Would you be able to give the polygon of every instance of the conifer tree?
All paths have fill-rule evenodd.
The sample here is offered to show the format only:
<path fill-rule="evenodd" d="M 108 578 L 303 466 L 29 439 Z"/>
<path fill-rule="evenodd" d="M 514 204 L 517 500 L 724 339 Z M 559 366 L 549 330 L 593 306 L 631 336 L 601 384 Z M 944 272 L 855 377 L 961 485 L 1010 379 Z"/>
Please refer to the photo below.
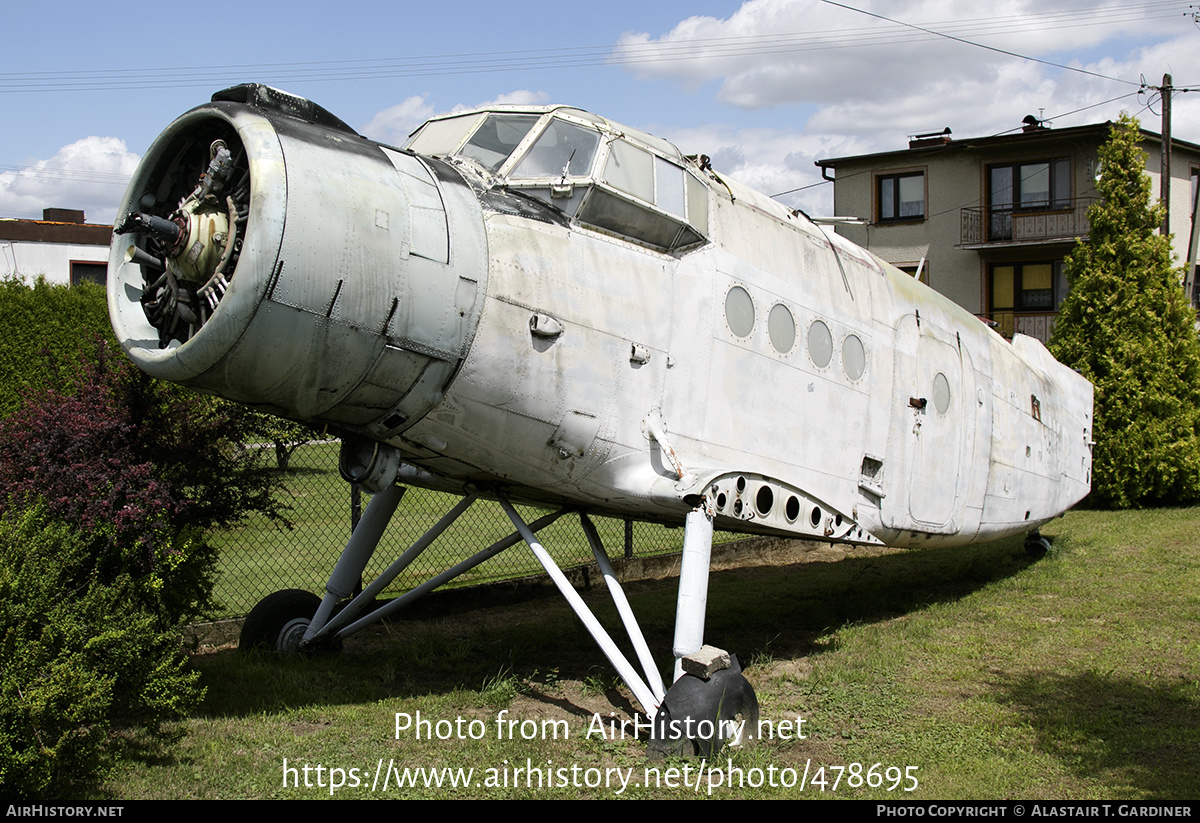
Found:
<path fill-rule="evenodd" d="M 1200 348 L 1195 329 L 1195 315 L 1182 291 L 1180 271 L 1172 266 L 1171 238 L 1157 233 L 1163 219 L 1162 207 L 1151 203 L 1151 183 L 1145 172 L 1146 153 L 1139 147 L 1139 121 L 1123 113 L 1100 152 L 1101 176 L 1096 186 L 1102 198 L 1087 211 L 1091 230 L 1064 261 L 1070 289 L 1063 303 L 1049 348 L 1060 361 L 1078 370 L 1095 385 L 1094 448 L 1091 503 L 1116 508 L 1200 500 Z"/>

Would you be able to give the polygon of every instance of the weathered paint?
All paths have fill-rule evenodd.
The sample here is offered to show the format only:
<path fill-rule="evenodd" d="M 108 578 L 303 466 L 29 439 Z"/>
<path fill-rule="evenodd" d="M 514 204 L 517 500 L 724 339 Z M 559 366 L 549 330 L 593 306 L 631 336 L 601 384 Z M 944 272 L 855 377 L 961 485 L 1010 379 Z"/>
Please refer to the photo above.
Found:
<path fill-rule="evenodd" d="M 349 132 L 238 103 L 216 102 L 188 112 L 155 142 L 130 186 L 125 211 L 158 189 L 181 143 L 219 133 L 245 147 L 251 180 L 250 216 L 231 284 L 206 326 L 164 350 L 138 304 L 143 268 L 125 259 L 132 235 L 117 237 L 110 262 L 110 312 L 125 351 L 151 374 L 397 447 L 407 461 L 445 479 L 503 490 L 515 498 L 679 523 L 701 498 L 715 506 L 717 528 L 897 545 L 952 545 L 1028 531 L 1067 509 L 1088 493 L 1092 387 L 1027 337 L 1007 342 L 948 300 L 863 250 L 770 199 L 687 160 L 670 144 L 573 109 L 508 108 L 537 123 L 494 171 L 449 149 L 444 157 L 427 157 L 374 144 Z M 510 175 L 555 117 L 601 133 L 591 172 L 522 182 Z M 603 190 L 601 169 L 616 137 L 652 156 L 660 181 L 680 177 L 682 190 L 662 197 L 668 211 L 629 203 Z M 621 235 L 638 207 L 656 227 L 652 240 Z M 670 251 L 674 225 L 682 245 Z"/>

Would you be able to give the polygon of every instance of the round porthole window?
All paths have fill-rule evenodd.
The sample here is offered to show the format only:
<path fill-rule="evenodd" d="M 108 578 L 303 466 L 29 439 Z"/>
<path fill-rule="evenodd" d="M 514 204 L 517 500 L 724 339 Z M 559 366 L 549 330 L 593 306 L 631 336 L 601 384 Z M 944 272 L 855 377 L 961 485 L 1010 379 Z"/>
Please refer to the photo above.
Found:
<path fill-rule="evenodd" d="M 776 304 L 771 310 L 768 317 L 768 332 L 771 343 L 778 353 L 787 354 L 794 346 L 796 334 L 795 321 L 789 309 L 782 304 Z"/>
<path fill-rule="evenodd" d="M 852 334 L 847 336 L 843 343 L 842 350 L 842 363 L 845 374 L 850 380 L 859 380 L 865 371 L 865 350 L 860 338 Z"/>
<path fill-rule="evenodd" d="M 822 368 L 826 367 L 832 359 L 833 347 L 832 335 L 828 327 L 823 321 L 818 320 L 813 322 L 808 331 L 807 340 L 810 358 L 817 367 Z"/>
<path fill-rule="evenodd" d="M 933 382 L 933 400 L 935 408 L 939 414 L 945 414 L 948 409 L 950 402 L 950 388 L 948 380 L 944 374 L 939 372 L 935 376 Z"/>
<path fill-rule="evenodd" d="M 742 286 L 734 286 L 728 292 L 725 303 L 725 317 L 730 330 L 736 337 L 745 337 L 749 336 L 754 327 L 755 315 L 753 300 L 747 291 Z"/>

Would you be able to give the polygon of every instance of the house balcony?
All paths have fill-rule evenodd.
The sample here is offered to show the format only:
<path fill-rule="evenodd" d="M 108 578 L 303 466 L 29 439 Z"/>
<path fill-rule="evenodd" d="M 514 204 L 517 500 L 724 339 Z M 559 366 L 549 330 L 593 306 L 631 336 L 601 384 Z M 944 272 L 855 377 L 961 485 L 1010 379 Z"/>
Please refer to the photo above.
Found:
<path fill-rule="evenodd" d="M 959 248 L 974 249 L 1073 242 L 1087 235 L 1090 227 L 1087 218 L 1087 210 L 1098 198 L 1077 198 L 1056 203 L 1054 208 L 1032 209 L 1028 208 L 970 207 L 961 209 L 961 228 Z"/>
<path fill-rule="evenodd" d="M 1052 333 L 1058 317 L 1058 312 L 1030 312 L 995 311 L 978 316 L 1006 338 L 1011 339 L 1016 332 L 1039 340 L 1044 344 L 1049 342 Z"/>

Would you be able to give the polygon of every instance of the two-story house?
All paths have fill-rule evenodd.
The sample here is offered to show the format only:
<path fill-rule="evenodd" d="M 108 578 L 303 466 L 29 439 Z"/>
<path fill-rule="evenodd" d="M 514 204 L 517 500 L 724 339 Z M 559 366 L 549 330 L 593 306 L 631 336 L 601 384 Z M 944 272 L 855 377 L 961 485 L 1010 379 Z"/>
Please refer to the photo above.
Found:
<path fill-rule="evenodd" d="M 1088 234 L 1087 208 L 1097 200 L 1098 149 L 1108 138 L 1110 123 L 1059 129 L 1048 128 L 1029 116 L 1018 133 L 971 139 L 954 139 L 949 130 L 912 139 L 905 150 L 816 161 L 826 178 L 834 181 L 835 214 L 863 218 L 865 225 L 840 225 L 836 230 L 880 257 L 914 274 L 965 308 L 989 320 L 1008 337 L 1017 331 L 1047 341 L 1067 288 L 1062 261 L 1077 241 Z M 1173 139 L 1171 157 L 1170 224 L 1180 265 L 1186 260 L 1192 231 L 1193 200 L 1200 161 L 1200 146 Z M 1161 163 L 1161 136 L 1143 129 L 1142 147 L 1148 152 L 1147 168 L 1157 197 Z"/>

